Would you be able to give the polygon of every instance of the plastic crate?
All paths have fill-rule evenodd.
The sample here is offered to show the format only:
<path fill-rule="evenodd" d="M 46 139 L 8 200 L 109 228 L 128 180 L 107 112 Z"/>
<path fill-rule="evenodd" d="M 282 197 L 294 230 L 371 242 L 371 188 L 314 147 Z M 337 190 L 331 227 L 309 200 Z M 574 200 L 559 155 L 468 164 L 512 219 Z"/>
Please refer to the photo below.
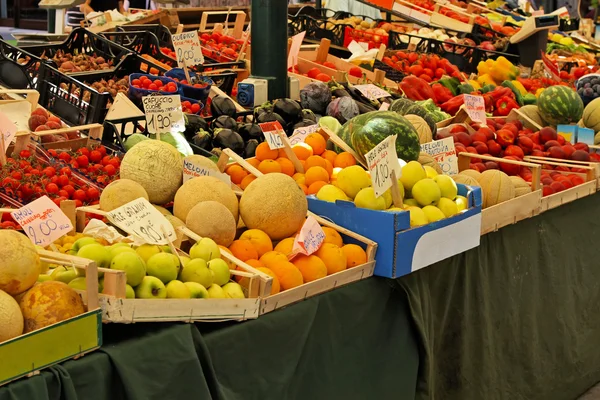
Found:
<path fill-rule="evenodd" d="M 8 88 L 15 89 L 30 89 L 35 87 L 35 82 L 41 60 L 39 57 L 19 48 L 13 46 L 4 41 L 0 40 L 0 84 Z"/>

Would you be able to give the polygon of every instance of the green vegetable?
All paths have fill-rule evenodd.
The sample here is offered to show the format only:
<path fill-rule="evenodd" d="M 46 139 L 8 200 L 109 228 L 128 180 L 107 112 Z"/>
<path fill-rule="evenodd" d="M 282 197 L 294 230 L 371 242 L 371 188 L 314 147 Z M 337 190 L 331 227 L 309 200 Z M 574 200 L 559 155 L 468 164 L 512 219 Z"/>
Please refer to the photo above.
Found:
<path fill-rule="evenodd" d="M 182 134 L 178 132 L 172 133 L 160 133 L 160 141 L 171 144 L 174 147 L 185 157 L 193 154 L 193 150 L 185 138 Z"/>
<path fill-rule="evenodd" d="M 507 80 L 506 80 L 502 82 L 502 86 L 508 88 L 510 88 L 513 93 L 514 93 L 516 102 L 520 105 L 518 106 L 524 106 L 523 97 L 520 91 L 511 81 Z"/>
<path fill-rule="evenodd" d="M 566 86 L 560 86 L 556 85 L 545 89 L 538 98 L 538 109 L 543 120 L 554 126 L 561 124 L 577 123 L 582 117 L 584 106 L 582 100 L 575 90 Z"/>
<path fill-rule="evenodd" d="M 142 134 L 138 133 L 134 133 L 127 138 L 123 145 L 124 145 L 125 151 L 129 151 L 133 146 L 140 142 L 144 140 L 148 140 L 150 139 L 146 136 Z"/>
<path fill-rule="evenodd" d="M 537 104 L 537 98 L 534 94 L 530 93 L 527 93 L 527 94 L 523 96 L 523 101 L 524 105 L 533 105 Z"/>
<path fill-rule="evenodd" d="M 458 88 L 460 84 L 460 82 L 458 78 L 443 78 L 437 81 L 441 84 L 451 90 L 454 96 L 461 93 L 458 92 Z"/>
<path fill-rule="evenodd" d="M 457 89 L 458 90 L 458 94 L 470 94 L 475 91 L 472 85 L 467 83 L 462 83 L 464 84 L 460 84 Z"/>
<path fill-rule="evenodd" d="M 402 116 L 411 114 L 416 115 L 424 119 L 427 123 L 432 132 L 432 135 L 436 136 L 435 135 L 437 131 L 437 126 L 435 121 L 427 110 L 415 102 L 411 100 L 404 98 L 399 98 L 401 99 L 394 100 L 389 107 L 389 111 L 393 111 L 396 112 Z"/>
<path fill-rule="evenodd" d="M 480 90 L 482 94 L 484 94 L 490 92 L 494 90 L 496 86 L 492 84 L 485 84 Z"/>
<path fill-rule="evenodd" d="M 440 122 L 451 117 L 451 115 L 442 111 L 435 103 L 432 99 L 421 101 L 417 101 L 416 103 L 427 110 L 429 117 L 433 119 L 435 123 Z"/>
<path fill-rule="evenodd" d="M 337 134 L 341 130 L 342 126 L 338 120 L 337 119 L 330 116 L 324 116 L 319 119 L 318 124 L 321 127 L 323 127 L 327 128 L 333 132 Z"/>

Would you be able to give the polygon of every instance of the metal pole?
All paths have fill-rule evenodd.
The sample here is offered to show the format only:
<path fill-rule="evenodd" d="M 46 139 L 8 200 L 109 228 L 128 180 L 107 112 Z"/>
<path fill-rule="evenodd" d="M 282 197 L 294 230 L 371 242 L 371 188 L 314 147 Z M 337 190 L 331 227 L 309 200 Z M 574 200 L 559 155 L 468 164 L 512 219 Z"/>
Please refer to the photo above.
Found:
<path fill-rule="evenodd" d="M 251 22 L 252 42 L 251 57 L 253 77 L 268 80 L 268 99 L 286 98 L 288 93 L 287 72 L 287 16 L 288 6 L 286 0 L 253 0 L 251 4 Z"/>
<path fill-rule="evenodd" d="M 321 9 L 322 7 L 322 1 L 320 0 L 316 0 L 315 2 L 315 6 L 317 9 Z"/>

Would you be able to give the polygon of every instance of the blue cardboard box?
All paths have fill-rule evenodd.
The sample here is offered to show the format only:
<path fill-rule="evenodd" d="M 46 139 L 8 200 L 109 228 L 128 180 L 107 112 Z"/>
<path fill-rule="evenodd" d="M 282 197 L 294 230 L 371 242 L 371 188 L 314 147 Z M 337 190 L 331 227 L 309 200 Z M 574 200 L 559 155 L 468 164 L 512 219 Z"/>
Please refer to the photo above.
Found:
<path fill-rule="evenodd" d="M 482 199 L 481 188 L 457 184 L 459 194 L 468 198 L 469 209 L 455 216 L 419 227 L 411 228 L 409 213 L 405 211 L 395 212 L 380 211 L 354 207 L 354 202 L 339 200 L 335 203 L 322 201 L 313 196 L 308 197 L 309 211 L 326 218 L 343 227 L 377 242 L 376 263 L 374 275 L 391 278 L 397 278 L 433 264 L 437 262 L 480 245 Z"/>

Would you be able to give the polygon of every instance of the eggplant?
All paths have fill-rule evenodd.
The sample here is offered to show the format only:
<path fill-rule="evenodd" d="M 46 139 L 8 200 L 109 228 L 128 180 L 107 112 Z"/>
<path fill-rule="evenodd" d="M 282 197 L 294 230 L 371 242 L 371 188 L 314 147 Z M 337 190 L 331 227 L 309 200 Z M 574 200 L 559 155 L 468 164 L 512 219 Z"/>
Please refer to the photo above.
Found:
<path fill-rule="evenodd" d="M 316 124 L 317 120 L 317 117 L 313 111 L 309 109 L 303 109 L 302 112 L 302 120 L 311 120 L 315 122 Z"/>
<path fill-rule="evenodd" d="M 197 115 L 193 114 L 184 114 L 185 124 L 185 128 L 184 135 L 189 142 L 195 135 L 202 130 L 210 132 L 210 130 L 207 121 L 203 118 Z"/>
<path fill-rule="evenodd" d="M 336 89 L 332 91 L 332 96 L 337 98 L 344 97 L 352 97 L 349 92 L 345 89 Z"/>
<path fill-rule="evenodd" d="M 243 155 L 245 144 L 243 139 L 238 133 L 233 131 L 229 129 L 224 129 L 218 128 L 214 130 L 213 146 L 219 148 L 228 148 L 240 155 Z"/>
<path fill-rule="evenodd" d="M 367 112 L 377 111 L 377 109 L 370 105 L 368 105 L 359 101 L 355 101 L 359 109 L 359 113 L 362 114 L 369 113 Z"/>
<path fill-rule="evenodd" d="M 253 123 L 246 123 L 240 125 L 237 131 L 245 141 L 252 140 L 250 139 L 255 139 L 260 142 L 263 141 L 264 137 L 262 131 L 258 125 Z"/>
<path fill-rule="evenodd" d="M 302 117 L 302 108 L 299 103 L 295 101 L 290 99 L 285 98 L 276 100 L 273 106 L 273 111 L 281 116 L 285 120 L 287 124 L 294 124 L 300 121 Z"/>
<path fill-rule="evenodd" d="M 295 124 L 293 127 L 294 130 L 299 128 L 311 126 L 317 124 L 317 122 L 309 119 L 303 119 L 303 120 Z"/>
<path fill-rule="evenodd" d="M 220 128 L 230 129 L 234 131 L 238 131 L 238 126 L 237 121 L 233 118 L 227 115 L 222 115 L 213 120 L 211 125 L 213 129 Z"/>
<path fill-rule="evenodd" d="M 258 147 L 259 143 L 256 139 L 250 139 L 247 143 L 244 152 L 244 158 L 251 158 L 255 156 L 255 152 L 257 147 Z"/>
<path fill-rule="evenodd" d="M 210 106 L 211 110 L 211 115 L 216 118 L 222 115 L 227 115 L 233 117 L 236 113 L 236 109 L 233 102 L 230 98 L 220 95 L 218 95 L 212 98 Z"/>
<path fill-rule="evenodd" d="M 277 121 L 285 128 L 287 124 L 285 120 L 278 114 L 272 111 L 268 111 L 266 112 L 261 113 L 263 114 L 258 115 L 257 120 L 258 123 L 270 122 Z"/>
<path fill-rule="evenodd" d="M 208 131 L 201 129 L 196 133 L 191 140 L 193 144 L 197 146 L 206 150 L 208 150 L 212 149 L 212 136 Z"/>

